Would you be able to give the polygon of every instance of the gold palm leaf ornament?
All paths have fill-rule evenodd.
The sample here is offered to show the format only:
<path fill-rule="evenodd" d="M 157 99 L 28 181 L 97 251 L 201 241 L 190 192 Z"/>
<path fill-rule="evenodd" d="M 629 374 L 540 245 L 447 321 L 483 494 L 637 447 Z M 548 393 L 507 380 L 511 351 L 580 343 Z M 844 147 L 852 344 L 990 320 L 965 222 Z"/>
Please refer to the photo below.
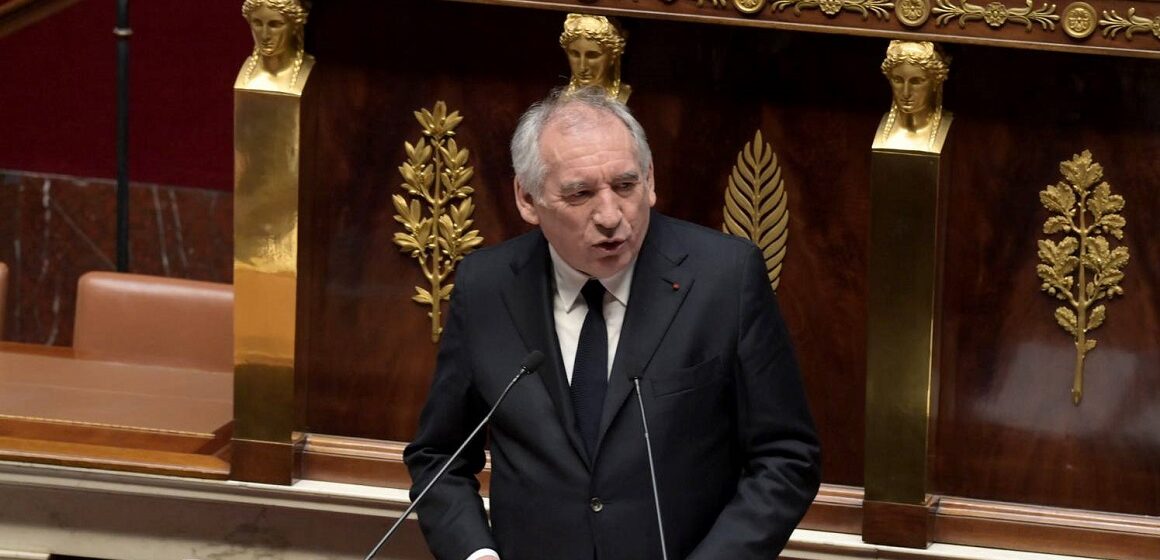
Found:
<path fill-rule="evenodd" d="M 759 129 L 753 141 L 746 144 L 739 153 L 728 182 L 725 198 L 723 231 L 751 240 L 761 249 L 771 285 L 775 292 L 779 285 L 782 266 L 787 250 L 789 215 L 785 187 L 777 157 L 770 145 L 764 141 Z"/>
<path fill-rule="evenodd" d="M 394 234 L 394 244 L 417 260 L 430 287 L 417 286 L 412 301 L 430 307 L 432 342 L 438 342 L 442 330 L 441 303 L 450 299 L 453 285 L 448 279 L 459 261 L 484 242 L 478 231 L 471 229 L 474 207 L 471 196 L 473 189 L 468 183 L 473 175 L 473 167 L 466 165 L 470 151 L 459 147 L 453 137 L 455 128 L 462 120 L 457 111 L 448 114 L 445 102 L 437 101 L 432 111 L 423 109 L 414 113 L 423 129 L 422 136 L 416 144 L 404 143 L 407 159 L 398 169 L 404 180 L 401 187 L 411 198 L 396 194 L 391 197 L 397 213 L 394 218 L 405 230 Z"/>
<path fill-rule="evenodd" d="M 1118 240 L 1122 238 L 1126 220 L 1118 213 L 1125 207 L 1123 196 L 1111 194 L 1109 183 L 1101 181 L 1103 170 L 1101 165 L 1092 161 L 1091 152 L 1085 150 L 1068 161 L 1061 162 L 1060 170 L 1065 179 L 1040 191 L 1040 201 L 1051 214 L 1042 228 L 1045 234 L 1063 234 L 1063 238 L 1057 243 L 1048 238 L 1038 241 L 1038 255 L 1042 261 L 1036 268 L 1042 282 L 1041 289 L 1065 303 L 1056 309 L 1054 315 L 1058 324 L 1075 339 L 1076 359 L 1071 395 L 1073 403 L 1078 405 L 1082 396 L 1085 355 L 1096 347 L 1096 340 L 1087 335 L 1105 322 L 1107 310 L 1102 302 L 1123 293 L 1120 283 L 1124 275 L 1122 270 L 1130 258 L 1127 247 L 1113 247 L 1104 234 L 1109 234 Z"/>

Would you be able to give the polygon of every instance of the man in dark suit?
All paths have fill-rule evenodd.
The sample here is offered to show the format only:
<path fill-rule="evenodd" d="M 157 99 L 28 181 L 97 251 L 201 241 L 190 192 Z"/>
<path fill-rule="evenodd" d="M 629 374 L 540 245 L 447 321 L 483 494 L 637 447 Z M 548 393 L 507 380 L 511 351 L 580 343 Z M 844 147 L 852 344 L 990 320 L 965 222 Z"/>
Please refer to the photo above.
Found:
<path fill-rule="evenodd" d="M 667 549 L 671 558 L 734 560 L 775 558 L 813 499 L 819 484 L 819 449 L 790 341 L 757 249 L 747 241 L 656 213 L 652 159 L 643 130 L 624 106 L 595 89 L 556 95 L 534 106 L 523 116 L 512 142 L 516 200 L 521 216 L 539 229 L 469 256 L 460 264 L 433 383 L 416 438 L 404 454 L 417 490 L 425 485 L 496 400 L 530 350 L 541 350 L 547 357 L 537 376 L 517 383 L 490 422 L 490 526 L 476 478 L 485 461 L 483 437 L 475 439 L 418 508 L 420 524 L 435 555 L 440 559 L 567 560 L 642 560 L 662 557 L 641 420 L 629 377 L 639 375 L 655 459 Z"/>

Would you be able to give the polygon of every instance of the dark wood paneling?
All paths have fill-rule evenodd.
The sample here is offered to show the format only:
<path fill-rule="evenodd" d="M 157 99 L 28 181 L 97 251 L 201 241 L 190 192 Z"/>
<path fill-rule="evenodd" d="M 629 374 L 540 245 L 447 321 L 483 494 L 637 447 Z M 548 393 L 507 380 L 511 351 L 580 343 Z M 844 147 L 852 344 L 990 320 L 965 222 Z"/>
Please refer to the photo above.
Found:
<path fill-rule="evenodd" d="M 1160 514 L 1160 352 L 1160 248 L 1153 242 L 1160 201 L 1153 191 L 1160 182 L 1160 106 L 1154 94 L 1160 86 L 1156 63 L 975 48 L 958 50 L 949 83 L 948 104 L 957 112 L 952 136 L 960 156 L 953 160 L 942 327 L 941 388 L 934 489 L 943 494 L 1016 502 L 1155 515 Z M 1038 198 L 1039 190 L 1062 179 L 1058 163 L 1087 148 L 1102 166 L 1114 192 L 1125 196 L 1126 244 L 1132 253 L 1123 284 L 1125 296 L 1108 303 L 1108 321 L 1089 335 L 1100 342 L 1087 358 L 1083 402 L 1074 407 L 1069 396 L 1076 353 L 1070 336 L 1057 326 L 1052 314 L 1059 302 L 1038 289 L 1036 243 L 1047 215 Z"/>
<path fill-rule="evenodd" d="M 312 49 L 319 61 L 310 82 L 319 104 L 319 145 L 310 153 L 325 178 L 311 185 L 317 218 L 302 232 L 303 250 L 313 252 L 311 270 L 304 273 L 304 312 L 310 317 L 304 356 L 308 383 L 305 429 L 334 435 L 410 440 L 428 387 L 435 354 L 424 309 L 408 300 L 420 278 L 417 264 L 391 244 L 397 225 L 389 195 L 400 192 L 397 168 L 404 158 L 403 142 L 419 138 L 412 111 L 444 100 L 466 118 L 457 130 L 457 141 L 472 150 L 477 226 L 491 245 L 526 230 L 511 201 L 509 137 L 523 108 L 566 80 L 567 64 L 557 44 L 563 16 L 555 12 L 440 2 L 375 2 L 366 0 L 318 5 L 311 17 Z M 790 198 L 790 247 L 780 287 L 781 302 L 795 339 L 824 447 L 826 481 L 857 485 L 861 480 L 865 337 L 865 275 L 868 198 L 865 190 L 869 142 L 890 94 L 877 69 L 886 42 L 656 21 L 628 20 L 629 44 L 623 78 L 635 88 L 630 104 L 648 131 L 655 155 L 660 211 L 719 228 L 724 189 L 736 155 L 759 127 L 778 153 Z M 865 93 L 849 95 L 863 83 Z"/>
<path fill-rule="evenodd" d="M 868 543 L 911 548 L 926 548 L 933 542 L 934 534 L 935 510 L 938 502 L 938 498 L 929 498 L 925 504 L 907 504 L 868 500 L 864 501 L 862 513 L 863 519 L 862 532 L 863 540 Z"/>
<path fill-rule="evenodd" d="M 934 538 L 940 542 L 1121 560 L 1153 560 L 1160 557 L 1160 522 L 1154 517 L 1121 515 L 960 499 L 943 498 L 939 505 Z"/>

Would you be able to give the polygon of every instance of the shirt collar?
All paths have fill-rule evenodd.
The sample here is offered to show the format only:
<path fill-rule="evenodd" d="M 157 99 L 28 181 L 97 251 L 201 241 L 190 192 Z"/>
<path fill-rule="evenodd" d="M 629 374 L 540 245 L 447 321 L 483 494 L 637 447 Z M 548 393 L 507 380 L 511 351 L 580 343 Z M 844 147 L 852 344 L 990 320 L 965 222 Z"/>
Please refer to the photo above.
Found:
<path fill-rule="evenodd" d="M 576 304 L 581 290 L 586 282 L 591 278 L 586 274 L 573 268 L 562 259 L 554 247 L 549 244 L 549 249 L 554 271 L 556 295 L 564 302 L 566 309 L 570 312 Z M 626 307 L 630 291 L 636 260 L 635 256 L 633 261 L 621 271 L 609 277 L 598 279 L 617 302 Z"/>

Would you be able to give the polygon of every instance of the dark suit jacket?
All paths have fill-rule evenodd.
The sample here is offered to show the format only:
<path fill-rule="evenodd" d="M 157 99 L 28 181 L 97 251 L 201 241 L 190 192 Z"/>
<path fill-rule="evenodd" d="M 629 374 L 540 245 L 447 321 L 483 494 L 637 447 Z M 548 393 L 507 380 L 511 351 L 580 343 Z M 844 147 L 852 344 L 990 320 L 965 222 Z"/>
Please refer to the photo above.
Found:
<path fill-rule="evenodd" d="M 670 557 L 722 560 L 774 559 L 813 499 L 819 484 L 819 449 L 792 348 L 759 253 L 750 242 L 655 213 L 638 258 L 618 350 L 613 363 L 596 454 L 588 458 L 578 432 L 555 333 L 551 301 L 552 267 L 546 240 L 538 230 L 471 255 L 460 264 L 430 396 L 422 414 L 418 434 L 404 454 L 418 493 L 492 405 L 532 349 L 548 356 L 537 375 L 520 380 L 490 421 L 491 479 L 491 529 L 486 518 L 475 475 L 484 465 L 484 438 L 477 438 L 418 509 L 420 524 L 437 558 L 462 560 L 478 548 L 495 547 L 503 560 L 640 560 L 661 557 L 639 409 L 626 373 L 640 371 Z"/>

